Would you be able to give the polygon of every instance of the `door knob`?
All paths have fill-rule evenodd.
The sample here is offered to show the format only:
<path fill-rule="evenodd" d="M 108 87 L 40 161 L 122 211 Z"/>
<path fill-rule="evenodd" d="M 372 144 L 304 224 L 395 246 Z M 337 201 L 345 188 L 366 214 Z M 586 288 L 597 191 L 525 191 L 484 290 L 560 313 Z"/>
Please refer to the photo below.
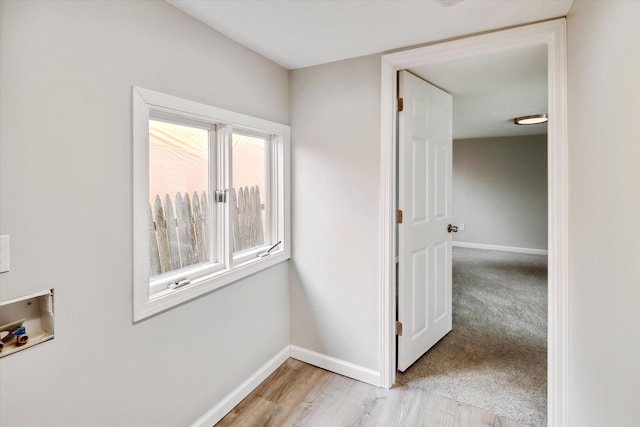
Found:
<path fill-rule="evenodd" d="M 458 227 L 451 224 L 448 224 L 447 230 L 450 234 L 452 232 L 456 232 L 458 231 Z"/>

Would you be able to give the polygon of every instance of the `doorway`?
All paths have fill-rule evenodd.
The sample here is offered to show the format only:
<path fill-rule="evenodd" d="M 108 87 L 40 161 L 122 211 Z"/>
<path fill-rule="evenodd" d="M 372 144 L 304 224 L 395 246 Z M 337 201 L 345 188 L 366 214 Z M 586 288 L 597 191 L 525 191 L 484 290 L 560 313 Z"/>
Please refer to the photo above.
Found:
<path fill-rule="evenodd" d="M 449 397 L 459 402 L 533 426 L 546 426 L 547 304 L 547 149 L 546 125 L 516 126 L 512 117 L 547 112 L 547 46 L 541 45 L 500 52 L 432 65 L 399 72 L 399 94 L 405 107 L 398 115 L 398 209 L 402 209 L 404 220 L 398 227 L 398 317 L 403 333 L 397 337 L 397 385 L 419 389 Z M 453 105 L 452 111 L 436 101 L 432 92 L 439 93 L 435 86 L 448 92 Z M 447 233 L 447 223 L 458 225 L 453 233 Z M 449 179 L 447 171 L 453 171 L 452 184 L 442 185 Z M 437 273 L 447 271 L 453 280 Z M 451 311 L 444 307 L 450 298 Z M 445 115 L 454 119 L 450 122 L 441 118 Z M 445 329 L 437 327 L 444 322 L 449 326 Z M 443 260 L 448 253 L 451 263 Z"/>
<path fill-rule="evenodd" d="M 549 238 L 548 307 L 548 371 L 547 375 L 548 419 L 550 424 L 566 424 L 567 306 L 567 188 L 566 83 L 565 20 L 561 19 L 443 43 L 382 56 L 382 66 L 381 189 L 382 244 L 380 282 L 381 320 L 380 381 L 382 386 L 391 387 L 395 381 L 395 318 L 396 314 L 395 297 L 395 271 L 394 258 L 396 237 L 394 215 L 396 159 L 395 138 L 395 112 L 393 108 L 396 97 L 396 74 L 398 70 L 449 61 L 535 45 L 547 46 L 549 113 L 550 119 L 548 133 L 548 170 L 549 174 L 548 197 Z"/>

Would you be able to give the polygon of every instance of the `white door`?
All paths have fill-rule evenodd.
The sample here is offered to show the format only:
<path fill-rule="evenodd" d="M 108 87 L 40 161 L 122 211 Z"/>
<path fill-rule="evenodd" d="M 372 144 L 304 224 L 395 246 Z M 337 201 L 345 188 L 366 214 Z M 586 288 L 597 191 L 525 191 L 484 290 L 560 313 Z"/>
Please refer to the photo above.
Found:
<path fill-rule="evenodd" d="M 399 71 L 399 97 L 403 98 L 403 111 L 398 113 L 398 209 L 403 210 L 403 222 L 398 225 L 398 319 L 402 324 L 402 335 L 398 337 L 398 369 L 403 372 L 452 329 L 451 245 L 452 241 L 448 228 L 451 212 L 452 162 L 452 96 L 406 71 Z"/>

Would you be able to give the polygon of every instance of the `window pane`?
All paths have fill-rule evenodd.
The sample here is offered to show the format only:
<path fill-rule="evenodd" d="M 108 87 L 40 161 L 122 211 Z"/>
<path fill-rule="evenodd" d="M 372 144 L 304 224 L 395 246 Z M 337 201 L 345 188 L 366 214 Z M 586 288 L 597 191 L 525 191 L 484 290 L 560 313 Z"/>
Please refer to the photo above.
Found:
<path fill-rule="evenodd" d="M 266 138 L 233 133 L 232 145 L 232 182 L 231 199 L 232 241 L 234 253 L 264 245 L 268 237 L 267 211 L 264 200 L 268 200 L 266 186 L 267 180 L 266 153 L 268 140 Z"/>
<path fill-rule="evenodd" d="M 155 276 L 199 263 L 210 261 L 210 224 L 212 224 L 209 206 L 209 131 L 205 129 L 154 120 L 149 120 L 149 190 L 151 219 L 150 234 L 150 256 L 151 276 Z"/>

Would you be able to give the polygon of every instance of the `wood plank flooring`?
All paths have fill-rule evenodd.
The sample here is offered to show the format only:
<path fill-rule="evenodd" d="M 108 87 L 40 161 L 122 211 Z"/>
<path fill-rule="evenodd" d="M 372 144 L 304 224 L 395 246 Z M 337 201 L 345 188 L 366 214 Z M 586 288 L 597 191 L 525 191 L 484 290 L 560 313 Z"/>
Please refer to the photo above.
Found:
<path fill-rule="evenodd" d="M 281 426 L 310 427 L 363 427 L 367 426 L 392 427 L 396 426 L 415 427 L 419 426 L 440 427 L 526 427 L 521 424 L 472 407 L 459 404 L 453 400 L 417 389 L 405 387 L 397 387 L 390 390 L 376 387 L 338 375 L 293 359 L 289 359 L 218 423 L 215 427 L 277 427 Z"/>

